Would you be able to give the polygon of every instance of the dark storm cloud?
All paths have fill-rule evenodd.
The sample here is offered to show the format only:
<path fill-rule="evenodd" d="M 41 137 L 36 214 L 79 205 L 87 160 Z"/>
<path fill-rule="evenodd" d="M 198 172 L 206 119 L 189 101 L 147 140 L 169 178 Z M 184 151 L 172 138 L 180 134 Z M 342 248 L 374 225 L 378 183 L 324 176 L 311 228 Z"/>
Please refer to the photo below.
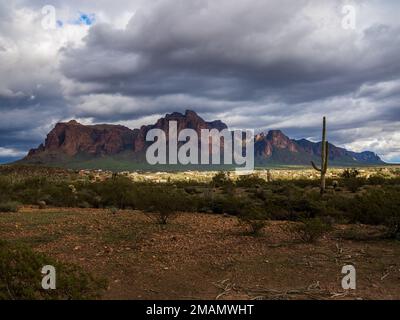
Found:
<path fill-rule="evenodd" d="M 399 75 L 398 51 L 400 42 L 397 36 L 400 29 L 382 25 L 370 27 L 359 38 L 348 35 L 348 31 L 341 29 L 339 15 L 337 26 L 325 32 L 340 34 L 335 41 L 327 41 L 321 37 L 325 34 L 313 36 L 316 32 L 314 24 L 303 21 L 295 15 L 308 1 L 299 1 L 291 10 L 279 11 L 280 6 L 266 2 L 258 6 L 249 6 L 247 15 L 238 9 L 217 14 L 209 8 L 207 1 L 177 1 L 173 3 L 166 2 L 148 15 L 139 11 L 125 30 L 116 30 L 107 25 L 98 25 L 92 28 L 82 49 L 66 51 L 62 68 L 65 75 L 77 81 L 107 84 L 102 93 L 120 93 L 126 95 L 160 95 L 178 93 L 206 96 L 212 96 L 217 86 L 228 87 L 237 94 L 223 96 L 228 100 L 255 100 L 267 96 L 291 103 L 305 102 L 353 92 L 366 82 L 376 82 Z M 289 26 L 299 19 L 299 30 L 292 31 Z M 356 46 L 355 41 L 363 41 L 361 46 Z M 204 10 L 204 18 L 199 18 Z"/>
<path fill-rule="evenodd" d="M 62 69 L 66 76 L 78 82 L 101 84 L 97 91 L 87 92 L 112 95 L 116 93 L 129 97 L 147 97 L 149 101 L 143 102 L 141 106 L 122 113 L 110 107 L 108 112 L 98 113 L 96 105 L 79 112 L 80 116 L 91 117 L 99 121 L 108 118 L 118 120 L 187 108 L 179 101 L 159 104 L 150 102 L 154 97 L 183 94 L 189 97 L 200 97 L 209 99 L 197 110 L 215 117 L 232 109 L 230 102 L 239 102 L 234 109 L 237 115 L 246 114 L 241 111 L 249 104 L 253 116 L 267 112 L 280 118 L 284 116 L 291 117 L 309 110 L 310 115 L 322 113 L 313 102 L 321 100 L 320 106 L 328 98 L 356 93 L 364 83 L 377 83 L 384 80 L 396 78 L 400 73 L 398 59 L 400 41 L 397 35 L 400 28 L 383 25 L 371 26 L 358 35 L 341 29 L 339 11 L 333 14 L 337 19 L 337 23 L 320 32 L 312 21 L 307 21 L 301 12 L 309 1 L 299 1 L 289 10 L 283 8 L 285 3 L 267 2 L 256 2 L 256 6 L 248 5 L 243 15 L 244 1 L 237 5 L 224 3 L 226 10 L 221 10 L 222 6 L 212 5 L 206 1 L 180 1 L 172 3 L 164 0 L 161 5 L 149 13 L 138 11 L 125 30 L 117 30 L 107 25 L 101 24 L 92 28 L 82 48 L 65 51 Z M 386 116 L 384 108 L 380 114 L 376 112 L 370 114 L 369 118 Z M 250 118 L 239 124 L 247 126 L 254 125 L 254 120 Z M 274 126 L 275 119 L 271 122 L 260 123 L 260 127 Z M 357 125 L 352 118 L 353 123 L 337 126 L 338 131 L 347 125 Z M 302 129 L 308 126 L 315 129 L 315 124 L 304 123 Z M 270 103 L 280 103 L 280 108 L 270 107 Z M 220 101 L 219 107 L 212 106 L 212 101 Z M 327 39 L 332 33 L 334 40 Z M 191 107 L 189 98 L 186 107 Z M 309 107 L 303 103 L 313 103 Z M 264 106 L 257 110 L 256 105 Z"/>
<path fill-rule="evenodd" d="M 43 68 L 32 68 L 27 61 L 28 72 L 19 71 L 9 77 L 7 86 L 0 86 L 0 109 L 9 112 L 23 110 L 33 118 L 31 123 L 20 120 L 1 129 L 0 146 L 28 145 L 33 138 L 23 138 L 20 132 L 35 132 L 30 137 L 36 137 L 55 121 L 75 117 L 91 122 L 124 122 L 174 111 L 195 110 L 208 120 L 220 118 L 232 127 L 245 127 L 260 130 L 281 129 L 295 138 L 305 137 L 318 140 L 322 115 L 328 116 L 331 140 L 337 144 L 359 147 L 373 147 L 383 155 L 387 154 L 393 159 L 400 156 L 391 145 L 400 141 L 395 128 L 399 121 L 400 69 L 398 54 L 400 50 L 400 29 L 395 13 L 400 5 L 392 1 L 370 2 L 360 1 L 357 8 L 358 22 L 356 30 L 344 30 L 341 25 L 343 0 L 336 0 L 328 2 L 305 0 L 292 1 L 226 0 L 215 1 L 201 0 L 113 1 L 100 1 L 92 5 L 73 0 L 67 4 L 57 0 L 53 4 L 59 8 L 66 8 L 73 13 L 80 11 L 95 14 L 96 22 L 88 31 L 82 43 L 66 41 L 58 52 L 56 61 Z M 125 27 L 117 26 L 119 14 L 134 10 L 135 14 Z M 39 9 L 45 2 L 17 0 L 18 5 Z M 4 21 L 13 20 L 0 9 L 0 17 L 5 16 Z M 18 29 L 8 27 L 9 33 L 18 34 Z M 8 48 L 0 40 L 0 47 Z"/>

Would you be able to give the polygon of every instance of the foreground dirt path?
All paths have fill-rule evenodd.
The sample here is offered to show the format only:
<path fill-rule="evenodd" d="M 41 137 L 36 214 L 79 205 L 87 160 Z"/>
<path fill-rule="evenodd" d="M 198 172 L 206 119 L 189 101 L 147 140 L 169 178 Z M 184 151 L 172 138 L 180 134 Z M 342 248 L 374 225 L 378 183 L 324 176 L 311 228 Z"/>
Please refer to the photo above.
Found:
<path fill-rule="evenodd" d="M 9 240 L 25 242 L 38 251 L 43 252 L 61 260 L 78 264 L 88 271 L 108 279 L 109 287 L 103 298 L 110 299 L 310 299 L 400 299 L 400 242 L 380 240 L 359 241 L 341 240 L 340 235 L 344 226 L 336 226 L 336 230 L 315 244 L 301 244 L 285 231 L 286 222 L 270 222 L 260 237 L 245 236 L 243 226 L 239 225 L 235 217 L 198 214 L 181 214 L 168 225 L 163 228 L 157 225 L 145 214 L 135 211 L 123 211 L 113 214 L 107 210 L 56 208 L 41 210 L 34 208 L 24 208 L 18 213 L 0 213 L 0 238 Z M 357 290 L 347 293 L 341 288 L 342 266 L 353 263 L 357 271 Z M 374 232 L 374 228 L 360 227 L 361 231 Z"/>

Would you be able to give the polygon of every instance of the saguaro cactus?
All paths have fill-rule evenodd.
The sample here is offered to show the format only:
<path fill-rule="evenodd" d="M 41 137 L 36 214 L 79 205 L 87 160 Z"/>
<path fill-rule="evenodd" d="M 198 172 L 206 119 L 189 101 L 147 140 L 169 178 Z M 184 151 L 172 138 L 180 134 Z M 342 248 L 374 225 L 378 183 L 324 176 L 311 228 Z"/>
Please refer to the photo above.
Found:
<path fill-rule="evenodd" d="M 311 161 L 313 168 L 321 173 L 321 182 L 320 189 L 321 195 L 324 194 L 326 186 L 325 178 L 328 166 L 329 146 L 328 141 L 326 141 L 326 117 L 323 117 L 323 125 L 322 138 L 321 149 L 322 147 L 321 154 L 321 168 L 318 168 L 315 163 Z"/>

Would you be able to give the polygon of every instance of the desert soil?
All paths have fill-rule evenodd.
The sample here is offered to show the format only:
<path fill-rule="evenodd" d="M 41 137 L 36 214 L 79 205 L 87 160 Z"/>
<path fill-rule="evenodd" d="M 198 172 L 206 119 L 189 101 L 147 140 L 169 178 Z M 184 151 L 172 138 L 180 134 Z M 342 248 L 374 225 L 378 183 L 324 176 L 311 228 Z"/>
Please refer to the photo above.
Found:
<path fill-rule="evenodd" d="M 335 226 L 335 230 L 314 244 L 305 244 L 295 239 L 286 229 L 288 222 L 269 222 L 259 237 L 248 236 L 244 226 L 239 224 L 236 218 L 228 216 L 182 213 L 163 227 L 157 224 L 146 214 L 136 211 L 123 211 L 113 214 L 108 210 L 59 208 L 38 209 L 34 207 L 25 207 L 17 213 L 0 213 L 0 239 L 23 242 L 31 246 L 37 251 L 45 253 L 62 261 L 76 263 L 84 269 L 108 280 L 109 286 L 102 299 L 400 299 L 400 242 L 378 239 L 369 236 L 380 233 L 380 228 L 361 226 Z M 347 291 L 341 289 L 342 267 L 353 263 L 357 272 L 357 290 Z M 340 236 L 349 228 L 358 232 L 358 239 L 345 240 Z"/>

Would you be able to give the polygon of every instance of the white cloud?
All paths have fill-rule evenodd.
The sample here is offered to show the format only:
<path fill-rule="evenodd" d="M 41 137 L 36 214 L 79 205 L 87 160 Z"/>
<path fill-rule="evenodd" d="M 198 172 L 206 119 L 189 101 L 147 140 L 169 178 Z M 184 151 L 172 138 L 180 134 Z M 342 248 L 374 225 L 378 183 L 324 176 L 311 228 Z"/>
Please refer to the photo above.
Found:
<path fill-rule="evenodd" d="M 44 30 L 41 25 L 43 2 L 38 0 L 15 0 L 0 4 L 0 108 L 2 112 L 0 146 L 5 150 L 14 150 L 14 145 L 29 145 L 26 136 L 39 137 L 58 120 L 77 118 L 86 123 L 101 122 L 118 122 L 132 126 L 151 122 L 163 113 L 193 109 L 210 120 L 220 118 L 232 127 L 279 128 L 296 137 L 319 138 L 320 118 L 325 114 L 329 120 L 330 137 L 334 142 L 357 150 L 372 149 L 387 159 L 400 159 L 398 129 L 399 122 L 400 70 L 398 55 L 400 48 L 398 15 L 400 3 L 396 1 L 352 1 L 282 0 L 278 1 L 232 0 L 211 1 L 205 0 L 146 0 L 52 1 L 63 26 L 54 30 Z M 353 31 L 341 29 L 342 4 L 354 4 L 357 11 L 357 28 Z M 73 24 L 80 12 L 96 15 L 96 23 L 92 26 Z"/>
<path fill-rule="evenodd" d="M 13 149 L 6 148 L 0 147 L 0 157 L 21 157 L 25 155 L 26 155 L 26 153 L 25 151 L 21 151 Z"/>

